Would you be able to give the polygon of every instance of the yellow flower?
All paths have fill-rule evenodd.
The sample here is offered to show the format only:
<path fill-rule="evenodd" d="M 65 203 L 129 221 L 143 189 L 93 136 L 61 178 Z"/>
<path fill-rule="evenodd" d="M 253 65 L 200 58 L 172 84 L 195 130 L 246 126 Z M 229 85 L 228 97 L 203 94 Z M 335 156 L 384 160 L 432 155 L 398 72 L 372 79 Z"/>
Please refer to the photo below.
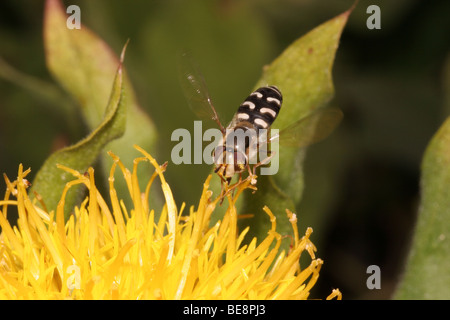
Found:
<path fill-rule="evenodd" d="M 212 192 L 208 190 L 211 175 L 205 181 L 203 191 L 197 208 L 191 207 L 188 214 L 182 215 L 184 204 L 178 211 L 170 187 L 166 182 L 163 173 L 165 166 L 159 166 L 151 156 L 140 148 L 136 147 L 145 157 L 135 159 L 132 173 L 126 169 L 117 156 L 110 153 L 114 160 L 109 176 L 110 196 L 110 207 L 97 189 L 94 182 L 94 171 L 91 167 L 86 174 L 61 166 L 60 168 L 72 174 L 76 178 L 67 185 L 55 211 L 46 212 L 28 197 L 26 176 L 29 172 L 20 165 L 17 180 L 12 182 L 5 176 L 7 189 L 4 200 L 0 202 L 0 224 L 2 231 L 0 238 L 0 299 L 305 299 L 318 278 L 322 260 L 315 258 L 315 247 L 309 239 L 312 231 L 309 227 L 302 239 L 298 236 L 296 216 L 287 210 L 294 232 L 293 244 L 289 252 L 279 251 L 282 236 L 276 232 L 276 220 L 269 208 L 263 208 L 272 224 L 266 238 L 258 243 L 255 238 L 248 244 L 242 244 L 247 230 L 237 233 L 237 214 L 234 202 L 249 183 L 244 183 L 237 189 L 234 197 L 227 195 L 228 208 L 222 220 L 210 227 L 210 216 L 220 199 L 212 199 Z M 89 190 L 88 196 L 73 212 L 68 221 L 64 221 L 64 201 L 67 191 L 76 184 L 84 184 Z M 159 176 L 165 199 L 165 205 L 157 222 L 147 200 L 150 187 L 155 177 Z M 122 171 L 135 207 L 127 209 L 117 196 L 114 186 L 114 173 L 117 167 Z M 144 192 L 139 189 L 137 167 L 142 161 L 148 161 L 156 168 Z M 18 213 L 17 227 L 12 227 L 7 220 L 7 206 L 16 206 Z M 299 257 L 304 251 L 311 256 L 311 264 L 302 270 L 299 264 Z M 336 288 L 328 298 L 341 298 L 341 293 Z M 12 194 L 17 200 L 9 199 Z"/>

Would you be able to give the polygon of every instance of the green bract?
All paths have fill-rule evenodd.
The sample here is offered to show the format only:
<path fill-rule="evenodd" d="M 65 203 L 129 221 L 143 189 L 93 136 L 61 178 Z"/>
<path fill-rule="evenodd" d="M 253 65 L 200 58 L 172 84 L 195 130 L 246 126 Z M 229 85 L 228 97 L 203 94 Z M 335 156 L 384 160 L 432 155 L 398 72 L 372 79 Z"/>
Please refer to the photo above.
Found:
<path fill-rule="evenodd" d="M 133 90 L 123 69 L 122 64 L 107 45 L 92 32 L 84 26 L 80 29 L 69 30 L 66 25 L 67 17 L 59 1 L 51 0 L 46 2 L 44 25 L 44 35 L 46 56 L 48 68 L 61 85 L 73 96 L 78 103 L 84 120 L 88 127 L 92 131 L 90 135 L 76 144 L 58 151 L 50 156 L 38 173 L 33 183 L 34 190 L 38 190 L 48 208 L 54 208 L 65 184 L 69 178 L 56 167 L 56 162 L 82 171 L 87 169 L 99 156 L 105 170 L 104 175 L 108 177 L 111 159 L 102 150 L 106 144 L 109 150 L 122 154 L 122 160 L 127 166 L 131 166 L 136 153 L 132 147 L 135 143 L 148 150 L 152 149 L 156 136 L 154 125 L 148 116 L 141 110 L 136 101 Z M 123 179 L 118 179 L 117 190 L 125 190 Z M 71 207 L 76 199 L 75 195 L 68 198 L 67 207 Z M 150 172 L 145 170 L 140 174 L 150 177 Z"/>
<path fill-rule="evenodd" d="M 403 299 L 450 299 L 450 293 L 450 217 L 450 118 L 448 118 L 430 142 L 425 153 L 422 164 L 421 187 L 421 200 L 413 242 L 403 279 L 398 288 L 394 298 Z"/>

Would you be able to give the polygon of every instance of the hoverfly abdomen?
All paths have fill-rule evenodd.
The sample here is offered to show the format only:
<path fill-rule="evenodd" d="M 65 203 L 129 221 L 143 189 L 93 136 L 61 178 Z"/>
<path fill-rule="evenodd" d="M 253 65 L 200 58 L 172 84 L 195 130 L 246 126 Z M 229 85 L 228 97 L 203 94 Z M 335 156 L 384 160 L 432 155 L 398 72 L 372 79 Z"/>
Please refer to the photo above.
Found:
<path fill-rule="evenodd" d="M 274 86 L 268 86 L 266 87 L 262 87 L 251 93 L 238 109 L 235 118 L 232 122 L 234 126 L 239 126 L 239 122 L 245 121 L 253 126 L 257 130 L 264 129 L 268 129 L 272 124 L 276 118 L 280 110 L 282 102 L 282 95 L 278 88 Z"/>

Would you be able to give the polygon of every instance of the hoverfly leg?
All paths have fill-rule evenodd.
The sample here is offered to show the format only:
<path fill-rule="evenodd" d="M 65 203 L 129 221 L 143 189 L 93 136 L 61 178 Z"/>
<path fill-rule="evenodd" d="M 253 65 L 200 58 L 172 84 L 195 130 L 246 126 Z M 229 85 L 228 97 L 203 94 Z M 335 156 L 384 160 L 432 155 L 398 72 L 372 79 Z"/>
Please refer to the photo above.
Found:
<path fill-rule="evenodd" d="M 239 175 L 238 183 L 237 181 L 234 185 L 230 186 L 229 191 L 230 192 L 232 193 L 232 197 L 234 197 L 234 192 L 236 188 L 236 187 L 240 185 L 242 181 L 242 172 L 240 172 Z M 230 179 L 231 181 L 231 178 Z"/>
<path fill-rule="evenodd" d="M 229 187 L 224 196 L 228 195 L 227 194 L 232 192 L 234 197 L 234 193 L 236 189 L 250 180 L 248 179 L 254 179 L 256 185 L 256 175 L 252 175 L 251 172 L 250 166 L 246 167 L 248 168 L 249 175 L 247 178 L 243 179 L 242 178 L 242 172 L 239 173 L 239 180 L 234 184 Z M 255 191 L 256 191 L 256 187 L 254 185 L 250 184 L 245 188 L 249 188 Z"/>
<path fill-rule="evenodd" d="M 221 205 L 223 202 L 226 196 L 232 189 L 230 189 L 231 177 L 225 179 L 224 177 L 220 176 L 221 180 L 221 190 L 220 197 L 221 199 L 219 204 Z"/>
<path fill-rule="evenodd" d="M 250 167 L 250 165 L 247 166 L 249 175 L 247 179 L 251 179 L 250 185 L 251 184 L 252 186 L 256 185 L 257 181 L 256 179 L 257 177 L 255 173 L 255 168 L 256 164 L 253 168 L 253 171 Z"/>
<path fill-rule="evenodd" d="M 253 170 L 252 175 L 255 176 L 256 176 L 255 171 L 256 173 L 256 168 L 263 165 L 267 164 L 275 154 L 275 152 L 270 150 L 268 151 L 267 152 L 268 156 L 264 159 L 259 162 L 253 166 Z M 256 181 L 255 182 L 256 184 Z"/>
<path fill-rule="evenodd" d="M 234 195 L 234 190 L 241 180 L 241 174 L 240 174 L 238 182 L 232 185 L 230 185 L 231 181 L 232 178 L 230 177 L 226 179 L 222 177 L 222 178 L 225 182 L 225 188 L 222 189 L 221 196 L 222 197 L 220 203 L 221 204 L 226 196 L 230 193 L 233 193 Z"/>
<path fill-rule="evenodd" d="M 221 180 L 221 191 L 219 196 L 220 200 L 219 205 L 222 205 L 223 201 L 225 197 L 226 191 L 225 193 L 226 187 L 226 185 L 224 188 L 224 184 L 226 184 L 226 180 L 224 183 L 224 180 Z"/>

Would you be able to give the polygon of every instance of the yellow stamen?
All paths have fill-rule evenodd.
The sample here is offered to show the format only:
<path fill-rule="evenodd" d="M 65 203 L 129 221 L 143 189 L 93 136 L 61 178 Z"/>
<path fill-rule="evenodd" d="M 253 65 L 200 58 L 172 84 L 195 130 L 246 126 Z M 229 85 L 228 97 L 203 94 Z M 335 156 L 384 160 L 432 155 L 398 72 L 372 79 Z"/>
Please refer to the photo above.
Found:
<path fill-rule="evenodd" d="M 227 209 L 222 219 L 210 226 L 211 215 L 222 198 L 219 194 L 214 197 L 208 186 L 213 176 L 208 176 L 204 184 L 201 197 L 196 208 L 192 205 L 183 216 L 184 204 L 178 210 L 170 188 L 164 177 L 166 164 L 161 166 L 147 152 L 136 146 L 143 156 L 134 160 L 132 171 L 127 170 L 117 155 L 109 153 L 113 159 L 109 177 L 109 201 L 105 200 L 96 186 L 93 168 L 81 172 L 59 165 L 60 169 L 73 175 L 74 179 L 66 184 L 57 207 L 45 209 L 39 207 L 39 201 L 31 201 L 27 193 L 28 181 L 24 178 L 30 171 L 19 166 L 17 180 L 11 181 L 5 176 L 7 188 L 4 199 L 0 201 L 0 226 L 2 230 L 0 237 L 0 299 L 249 299 L 306 299 L 317 280 L 323 260 L 314 258 L 316 249 L 310 238 L 313 229 L 308 228 L 304 236 L 299 238 L 296 215 L 290 211 L 286 211 L 293 228 L 292 247 L 288 252 L 280 251 L 282 239 L 288 236 L 277 233 L 275 214 L 267 207 L 263 207 L 272 226 L 263 240 L 254 238 L 248 243 L 244 243 L 244 238 L 251 226 L 239 232 L 237 225 L 238 214 L 235 204 L 244 189 L 252 188 L 250 178 L 225 191 Z M 165 204 L 156 222 L 155 213 L 149 204 L 150 189 L 156 177 L 160 179 L 165 200 Z M 70 189 L 80 183 L 86 186 L 89 195 L 75 208 L 66 208 L 66 196 Z M 116 167 L 121 171 L 132 199 L 132 208 L 127 208 L 114 187 Z M 138 167 L 148 162 L 156 169 L 142 193 L 139 187 Z M 16 206 L 19 215 L 17 227 L 12 227 L 7 218 L 8 206 Z M 304 252 L 311 257 L 310 265 L 300 269 L 299 259 Z M 343 298 L 336 288 L 326 299 Z M 64 222 L 64 209 L 70 209 L 71 215 Z"/>

